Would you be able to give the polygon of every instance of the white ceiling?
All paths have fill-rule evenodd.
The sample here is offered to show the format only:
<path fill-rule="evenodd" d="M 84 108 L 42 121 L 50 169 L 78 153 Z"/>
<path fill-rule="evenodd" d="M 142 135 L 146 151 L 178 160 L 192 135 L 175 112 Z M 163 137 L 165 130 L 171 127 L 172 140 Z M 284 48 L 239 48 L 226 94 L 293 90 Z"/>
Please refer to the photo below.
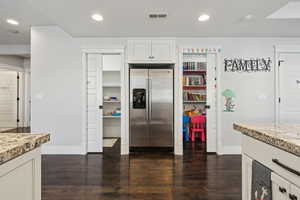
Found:
<path fill-rule="evenodd" d="M 293 1 L 288 3 L 284 6 L 270 15 L 270 16 L 267 17 L 270 19 L 300 19 L 300 1 Z"/>
<path fill-rule="evenodd" d="M 201 37 L 295 37 L 300 36 L 300 20 L 292 19 L 281 20 L 265 18 L 285 5 L 290 1 L 286 0 L 0 0 L 0 44 L 29 44 L 30 40 L 30 26 L 41 25 L 57 25 L 73 36 L 76 37 L 136 37 L 140 36 Z M 147 16 L 151 12 L 167 12 L 169 18 L 157 21 L 148 19 Z M 90 15 L 97 12 L 104 16 L 104 21 L 98 23 L 90 19 Z M 197 20 L 198 16 L 203 13 L 208 13 L 212 18 L 207 22 L 202 23 Z M 8 18 L 13 18 L 19 21 L 20 25 L 16 27 L 9 25 L 4 21 Z M 255 17 L 251 20 L 245 20 L 244 17 L 249 14 Z M 10 30 L 19 30 L 19 34 L 11 33 Z"/>

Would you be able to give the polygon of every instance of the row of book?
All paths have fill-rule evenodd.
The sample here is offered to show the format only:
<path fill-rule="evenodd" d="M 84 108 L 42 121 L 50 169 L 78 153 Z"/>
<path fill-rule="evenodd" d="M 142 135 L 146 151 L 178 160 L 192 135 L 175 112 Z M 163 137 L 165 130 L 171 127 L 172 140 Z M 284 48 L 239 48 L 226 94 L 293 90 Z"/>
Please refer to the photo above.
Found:
<path fill-rule="evenodd" d="M 186 71 L 205 71 L 207 67 L 207 63 L 205 62 L 183 62 L 183 70 Z"/>
<path fill-rule="evenodd" d="M 198 93 L 186 92 L 185 93 L 184 91 L 183 96 L 184 101 L 206 101 L 206 95 Z"/>
<path fill-rule="evenodd" d="M 184 76 L 183 79 L 183 85 L 186 86 L 201 86 L 206 85 L 206 76 L 203 74 L 195 76 Z"/>

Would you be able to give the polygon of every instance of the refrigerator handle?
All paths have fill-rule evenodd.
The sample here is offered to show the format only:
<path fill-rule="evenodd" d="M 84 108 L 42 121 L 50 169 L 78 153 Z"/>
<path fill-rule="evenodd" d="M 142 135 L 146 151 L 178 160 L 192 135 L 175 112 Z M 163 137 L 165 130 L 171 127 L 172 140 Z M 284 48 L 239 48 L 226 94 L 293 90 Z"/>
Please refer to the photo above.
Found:
<path fill-rule="evenodd" d="M 145 114 L 146 112 L 146 118 L 148 122 L 149 119 L 149 107 L 148 109 L 149 105 L 149 78 L 146 78 L 146 109 L 145 107 L 146 111 Z"/>
<path fill-rule="evenodd" d="M 151 120 L 152 118 L 152 80 L 153 79 L 149 78 L 149 87 L 148 85 L 149 94 L 148 101 L 149 99 L 148 103 L 149 101 L 149 107 L 148 105 L 149 108 L 149 112 L 148 110 L 149 114 L 149 119 L 147 120 Z"/>

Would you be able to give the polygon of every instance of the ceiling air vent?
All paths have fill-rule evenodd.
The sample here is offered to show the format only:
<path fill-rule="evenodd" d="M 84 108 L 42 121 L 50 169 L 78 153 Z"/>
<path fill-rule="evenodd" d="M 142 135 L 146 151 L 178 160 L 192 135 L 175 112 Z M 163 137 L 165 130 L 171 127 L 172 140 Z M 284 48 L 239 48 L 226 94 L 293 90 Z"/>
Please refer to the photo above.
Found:
<path fill-rule="evenodd" d="M 167 18 L 167 14 L 165 13 L 150 13 L 149 16 L 150 19 L 163 19 Z"/>

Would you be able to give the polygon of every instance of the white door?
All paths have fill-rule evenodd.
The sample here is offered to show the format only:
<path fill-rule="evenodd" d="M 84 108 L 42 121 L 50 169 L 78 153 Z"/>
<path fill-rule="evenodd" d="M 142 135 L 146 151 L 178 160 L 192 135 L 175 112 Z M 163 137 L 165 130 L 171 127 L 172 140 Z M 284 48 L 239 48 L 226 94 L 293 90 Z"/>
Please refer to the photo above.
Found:
<path fill-rule="evenodd" d="M 17 101 L 18 93 L 18 89 L 17 72 L 13 71 L 0 71 L 0 129 L 3 128 L 10 128 L 17 127 L 18 110 Z"/>
<path fill-rule="evenodd" d="M 282 62 L 279 67 L 279 95 L 280 99 L 279 108 L 279 122 L 283 122 L 300 123 L 300 108 L 299 104 L 300 100 L 300 53 L 282 53 L 279 57 Z"/>
<path fill-rule="evenodd" d="M 154 61 L 167 62 L 171 62 L 175 60 L 174 58 L 175 56 L 175 46 L 174 41 L 170 40 L 152 40 L 151 44 L 152 48 L 152 50 L 151 55 L 152 55 L 151 59 Z"/>
<path fill-rule="evenodd" d="M 102 106 L 103 101 L 102 94 L 102 74 L 101 61 L 102 57 L 101 54 L 88 54 L 87 57 L 87 148 L 88 152 L 102 152 L 103 146 L 102 148 L 103 140 L 103 123 L 102 119 L 103 111 L 99 106 Z"/>
<path fill-rule="evenodd" d="M 251 200 L 251 192 L 252 184 L 252 164 L 253 160 L 249 157 L 244 154 L 242 156 L 242 190 L 242 200 Z"/>
<path fill-rule="evenodd" d="M 151 40 L 129 40 L 128 43 L 128 62 L 134 63 L 135 62 L 142 61 L 146 61 L 151 59 Z"/>
<path fill-rule="evenodd" d="M 290 183 L 276 174 L 274 173 L 273 172 L 271 176 L 272 184 L 272 199 L 275 200 L 289 200 L 290 184 Z"/>
<path fill-rule="evenodd" d="M 208 54 L 207 57 L 207 81 L 206 85 L 207 89 L 206 88 L 207 96 L 207 103 L 206 101 L 207 106 L 208 106 L 206 110 L 207 120 L 207 125 L 206 123 L 207 129 L 207 152 L 217 152 L 217 130 L 216 123 L 217 125 L 216 116 L 217 118 L 216 109 L 216 67 L 217 63 L 216 61 L 217 57 L 216 54 Z"/>

